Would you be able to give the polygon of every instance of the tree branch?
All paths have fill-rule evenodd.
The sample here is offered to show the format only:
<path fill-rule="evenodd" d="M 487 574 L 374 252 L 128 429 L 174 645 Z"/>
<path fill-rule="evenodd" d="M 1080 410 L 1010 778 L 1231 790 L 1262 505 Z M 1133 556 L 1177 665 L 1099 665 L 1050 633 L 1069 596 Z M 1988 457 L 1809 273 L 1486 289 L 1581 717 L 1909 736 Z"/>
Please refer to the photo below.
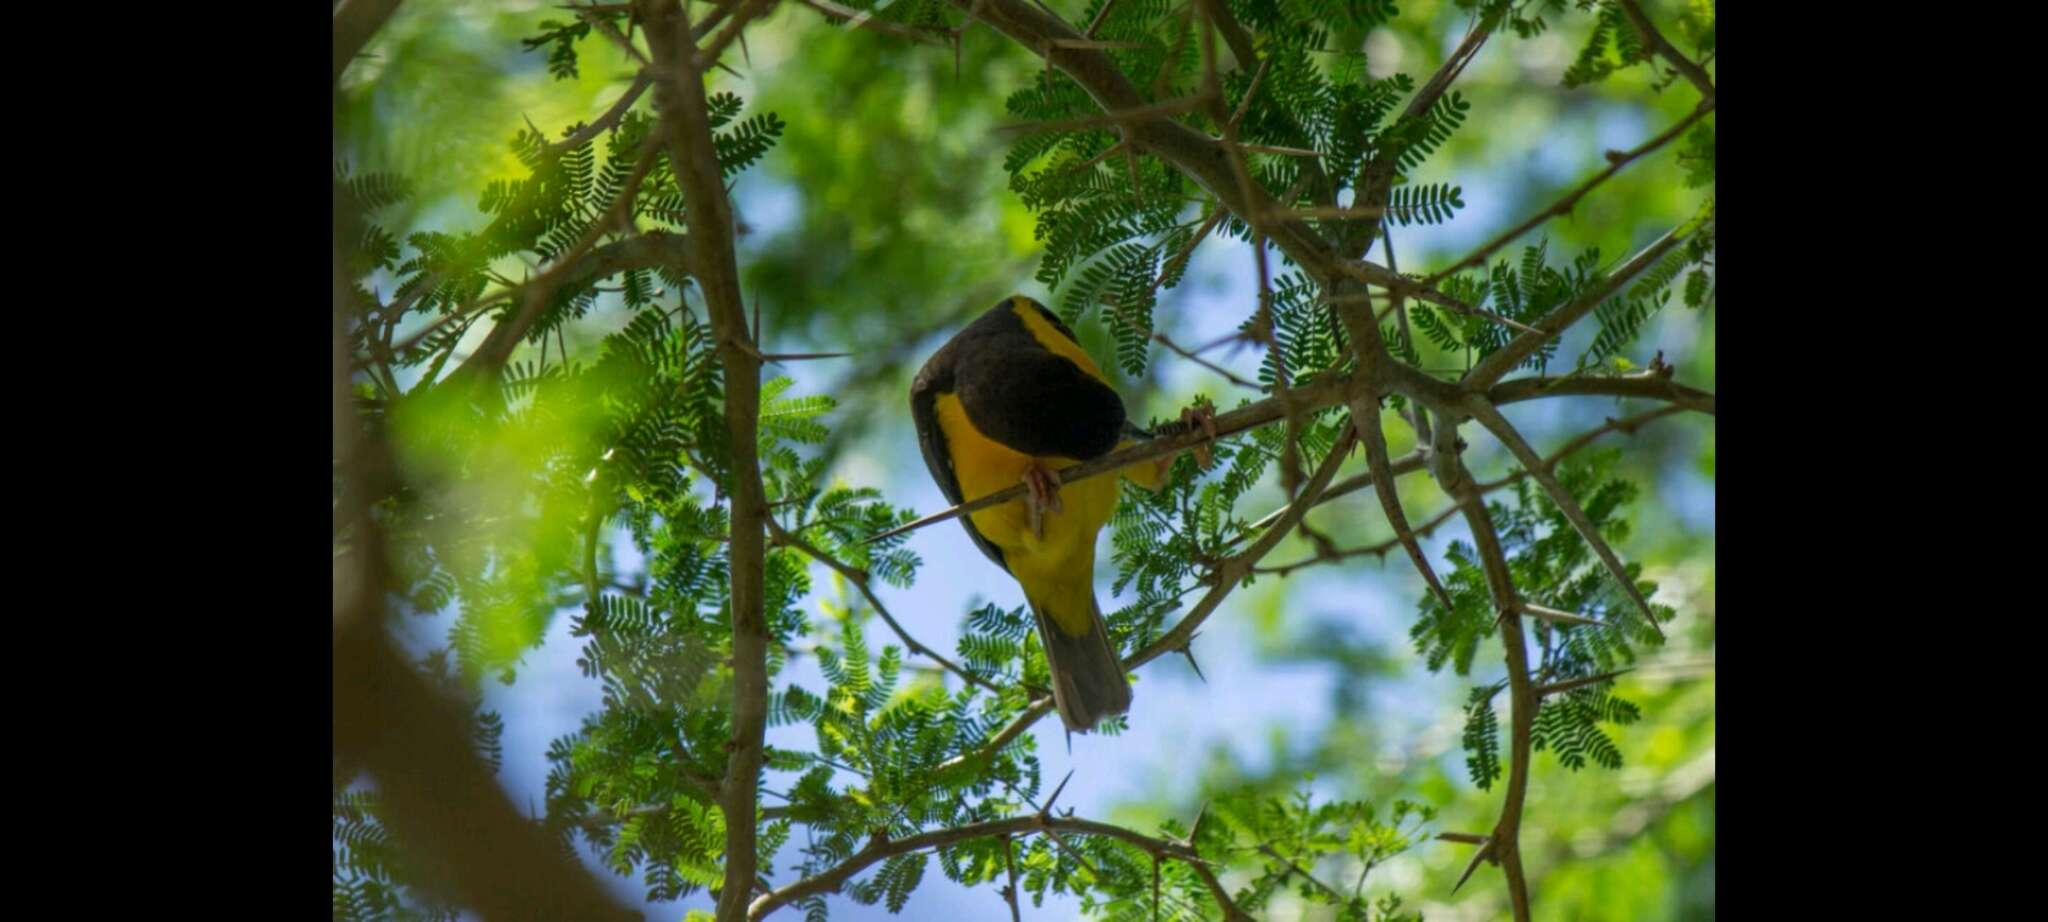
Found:
<path fill-rule="evenodd" d="M 538 322 L 573 270 L 605 234 L 614 230 L 617 223 L 629 224 L 639 188 L 659 154 L 659 129 L 646 137 L 634 166 L 618 196 L 569 249 L 543 272 L 517 289 L 524 301 L 518 313 L 494 326 L 476 352 L 463 362 L 457 373 L 475 373 L 487 378 L 495 376 L 533 325 Z"/>
<path fill-rule="evenodd" d="M 542 152 L 543 157 L 557 156 L 572 150 L 593 139 L 616 125 L 653 83 L 653 78 L 645 71 L 636 76 L 634 80 L 615 103 L 595 120 L 562 140 L 547 145 Z"/>
<path fill-rule="evenodd" d="M 1661 134 L 1626 152 L 1608 154 L 1608 167 L 1579 185 L 1560 199 L 1516 226 L 1502 233 L 1456 263 L 1432 274 L 1424 281 L 1433 287 L 1461 270 L 1483 264 L 1494 252 L 1551 218 L 1567 214 L 1588 193 L 1629 164 L 1675 139 L 1714 109 L 1714 101 L 1710 96 L 1685 117 Z"/>
<path fill-rule="evenodd" d="M 1681 407 L 1667 406 L 1620 420 L 1609 419 L 1601 426 L 1575 437 L 1546 457 L 1545 463 L 1553 466 L 1564 458 L 1588 446 L 1600 436 L 1610 432 L 1632 433 L 1643 424 L 1679 411 Z M 1401 544 L 1398 537 L 1372 545 L 1317 555 L 1292 563 L 1256 569 L 1258 573 L 1285 576 L 1297 570 L 1322 563 L 1362 556 L 1383 556 Z M 1331 486 L 1318 501 L 1317 506 L 1371 485 L 1375 478 L 1369 472 Z M 1422 469 L 1427 465 L 1427 454 L 1419 451 L 1404 456 L 1390 465 L 1392 475 L 1396 477 Z M 1529 475 L 1525 469 L 1516 469 L 1501 479 L 1477 485 L 1477 489 L 1483 495 L 1508 487 Z M 1455 503 L 1413 530 L 1417 536 L 1427 536 L 1460 510 Z M 1524 613 L 1553 620 L 1564 620 L 1544 613 L 1554 611 L 1523 603 Z M 1262 528 L 1284 512 L 1284 508 L 1251 526 L 1251 530 Z M 1580 619 L 1593 623 L 1602 623 L 1589 619 Z"/>
<path fill-rule="evenodd" d="M 689 248 L 683 235 L 656 230 L 642 232 L 615 242 L 599 246 L 572 261 L 562 270 L 557 287 L 580 285 L 587 279 L 604 277 L 629 270 L 670 266 L 691 275 Z M 466 309 L 442 315 L 393 348 L 400 354 L 414 347 L 435 331 L 450 323 L 475 319 L 479 313 L 501 302 L 518 297 L 539 279 L 493 293 Z M 430 279 L 410 292 L 402 300 L 409 303 L 437 284 L 436 280 Z"/>
<path fill-rule="evenodd" d="M 1634 374 L 1612 377 L 1519 378 L 1496 383 L 1485 392 L 1485 399 L 1495 406 L 1541 398 L 1565 396 L 1589 396 L 1634 397 L 1669 401 L 1681 408 L 1716 415 L 1716 394 L 1672 381 L 1667 372 L 1652 370 Z"/>
<path fill-rule="evenodd" d="M 1167 653 L 1187 651 L 1196 631 L 1230 593 L 1280 541 L 1320 497 L 1357 437 L 1356 429 L 1348 427 L 1297 498 L 1278 515 L 1271 528 L 1245 550 L 1224 560 L 1212 569 L 1207 581 L 1213 584 L 1209 592 L 1171 630 L 1140 651 L 1123 660 L 1126 670 L 1134 669 Z M 1040 698 L 981 747 L 943 762 L 936 771 L 942 773 L 991 758 L 1054 708 L 1049 696 Z"/>
<path fill-rule="evenodd" d="M 1302 518 L 1327 487 L 1359 435 L 1354 426 L 1347 428 L 1287 510 L 1272 527 L 1243 551 L 1224 560 L 1213 570 L 1210 579 L 1213 588 L 1173 628 L 1144 649 L 1126 660 L 1126 668 L 1133 669 L 1170 652 L 1177 652 L 1187 648 L 1198 628 L 1229 594 Z"/>
<path fill-rule="evenodd" d="M 1365 407 L 1353 406 L 1353 425 L 1367 428 L 1363 429 L 1370 475 L 1384 516 L 1395 533 L 1397 541 L 1404 549 L 1430 589 L 1447 611 L 1454 610 L 1455 606 L 1430 564 L 1409 524 L 1397 492 L 1384 434 L 1380 429 L 1377 400 L 1368 400 Z M 1369 416 L 1359 416 L 1361 408 L 1373 411 Z"/>
<path fill-rule="evenodd" d="M 1128 446 L 1093 460 L 1057 471 L 1061 485 L 1070 484 L 1131 466 L 1172 455 L 1209 440 L 1208 435 L 1196 427 L 1185 431 Z M 1281 419 L 1287 414 L 1282 396 L 1275 395 L 1214 417 L 1218 440 Z M 1028 489 L 1021 483 L 948 508 L 866 539 L 877 541 L 1016 499 Z M 1306 412 L 1347 401 L 1357 382 L 1353 376 L 1333 375 L 1293 389 L 1288 395 Z"/>
<path fill-rule="evenodd" d="M 1106 112 L 1127 112 L 1151 105 L 1109 56 L 1091 48 L 1063 47 L 1056 39 L 1085 39 L 1063 21 L 1020 0 L 948 0 L 953 5 L 1013 39 L 1068 75 Z M 1271 198 L 1254 186 L 1249 201 L 1239 187 L 1222 142 L 1162 115 L 1123 122 L 1129 138 L 1182 171 L 1238 216 L 1263 214 L 1273 208 Z M 1320 238 L 1298 222 L 1272 224 L 1270 240 L 1313 277 L 1326 280 L 1353 273 L 1374 284 L 1402 289 L 1437 304 L 1451 299 L 1375 264 L 1343 261 Z"/>
<path fill-rule="evenodd" d="M 734 252 L 734 221 L 712 139 L 699 56 L 685 15 L 676 0 L 641 0 L 637 11 L 655 59 L 657 102 L 663 114 L 668 153 L 685 202 L 691 259 L 706 305 L 724 373 L 724 411 L 731 461 L 731 595 L 733 695 L 730 759 L 720 794 L 726 832 L 725 872 L 716 914 L 719 922 L 743 920 L 758 866 L 756 813 L 767 709 L 767 652 L 769 637 L 764 608 L 766 502 L 757 453 L 761 361 L 750 337 Z M 720 35 L 735 33 L 763 4 L 750 1 Z M 720 43 L 714 42 L 708 59 L 715 60 Z"/>
<path fill-rule="evenodd" d="M 1344 906 L 1352 903 L 1354 899 L 1348 899 L 1331 886 L 1315 877 L 1291 860 L 1282 855 L 1268 844 L 1260 843 L 1257 850 L 1284 865 L 1287 871 L 1302 878 L 1322 891 L 1334 901 L 1333 905 Z"/>
<path fill-rule="evenodd" d="M 1591 289 L 1548 313 L 1534 324 L 1541 334 L 1523 334 L 1478 362 L 1462 379 L 1462 386 L 1475 390 L 1485 389 L 1539 350 L 1545 341 L 1566 329 L 1623 287 L 1632 278 L 1656 263 L 1664 254 L 1684 240 L 1697 225 L 1691 222 L 1668 232 L 1633 256 Z"/>
<path fill-rule="evenodd" d="M 1622 10 L 1652 52 L 1664 58 L 1680 71 L 1702 94 L 1704 104 L 1710 106 L 1715 98 L 1715 88 L 1711 78 L 1702 67 L 1671 45 L 1649 20 L 1636 0 L 1619 0 Z"/>
<path fill-rule="evenodd" d="M 1583 539 L 1591 546 L 1615 582 L 1619 584 L 1645 620 L 1662 639 L 1664 635 L 1649 604 L 1615 553 L 1568 490 L 1563 486 L 1547 463 L 1493 405 L 1479 397 L 1468 402 L 1472 415 L 1501 441 L 1541 486 Z"/>
<path fill-rule="evenodd" d="M 827 16 L 844 20 L 849 27 L 864 28 L 912 40 L 919 43 L 944 46 L 948 43 L 929 33 L 888 21 L 874 18 L 872 11 L 856 10 L 828 0 L 800 0 L 801 3 Z"/>
<path fill-rule="evenodd" d="M 1499 22 L 1501 13 L 1480 19 L 1403 109 L 1400 122 L 1424 117 L 1479 51 Z M 1354 182 L 1353 208 L 1383 215 L 1398 166 L 1395 149 L 1383 148 L 1374 156 L 1362 162 Z M 1369 223 L 1339 230 L 1337 251 L 1350 259 L 1361 259 L 1381 229 L 1381 222 L 1376 218 Z M 1412 289 L 1417 296 L 1422 296 L 1424 288 L 1433 293 L 1435 287 L 1411 282 L 1388 269 L 1387 275 L 1407 283 L 1403 285 L 1389 285 L 1371 278 L 1363 280 L 1389 288 L 1390 292 L 1399 293 Z M 1448 307 L 1458 302 L 1427 299 Z M 1463 306 L 1468 313 L 1472 306 Z"/>
<path fill-rule="evenodd" d="M 445 882 L 456 901 L 494 919 L 528 917 L 638 919 L 640 914 L 621 907 L 578 865 L 561 860 L 561 852 L 538 825 L 519 814 L 492 773 L 470 747 L 465 717 L 456 705 L 446 700 L 386 638 L 380 617 L 364 617 L 336 634 L 333 652 L 334 747 L 375 776 L 379 796 L 387 807 L 382 817 L 397 840 L 443 859 L 455 879 Z"/>
<path fill-rule="evenodd" d="M 331 84 L 335 89 L 347 67 L 388 20 L 400 4 L 400 0 L 344 0 L 332 10 L 332 43 L 333 63 Z"/>
<path fill-rule="evenodd" d="M 1528 784 L 1534 718 L 1538 703 L 1529 670 L 1526 638 L 1520 620 L 1522 603 L 1512 580 L 1507 559 L 1479 489 L 1455 446 L 1455 424 L 1447 418 L 1435 433 L 1437 441 L 1431 456 L 1433 472 L 1440 485 L 1455 499 L 1470 528 L 1497 612 L 1510 685 L 1510 769 L 1500 818 L 1480 854 L 1503 866 L 1516 922 L 1529 922 L 1531 916 L 1529 892 L 1519 850 L 1519 826 Z"/>
<path fill-rule="evenodd" d="M 689 62 L 691 67 L 699 73 L 699 81 L 701 84 L 701 71 L 708 69 L 715 64 L 723 53 L 740 35 L 743 29 L 756 18 L 769 12 L 776 0 L 736 0 L 730 5 L 737 10 L 702 50 L 694 50 Z M 661 60 L 657 53 L 657 63 Z"/>
<path fill-rule="evenodd" d="M 1058 832 L 1113 838 L 1133 845 L 1156 857 L 1183 861 L 1204 877 L 1229 920 L 1250 920 L 1209 872 L 1206 861 L 1190 845 L 1146 835 L 1122 827 L 1083 818 L 1051 815 L 1042 812 L 1002 819 L 977 822 L 896 839 L 874 838 L 861 850 L 827 870 L 775 890 L 754 900 L 744 918 L 758 921 L 776 908 L 816 894 L 835 892 L 861 871 L 889 858 L 985 837 L 1022 837 L 1037 833 L 1050 834 Z"/>

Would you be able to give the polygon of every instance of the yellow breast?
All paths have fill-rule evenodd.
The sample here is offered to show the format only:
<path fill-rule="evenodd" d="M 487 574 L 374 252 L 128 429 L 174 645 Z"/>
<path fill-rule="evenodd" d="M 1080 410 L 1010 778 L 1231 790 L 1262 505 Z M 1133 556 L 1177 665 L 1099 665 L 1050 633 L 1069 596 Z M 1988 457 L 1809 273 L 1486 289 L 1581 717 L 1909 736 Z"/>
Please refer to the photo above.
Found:
<path fill-rule="evenodd" d="M 1045 512 L 1042 536 L 1031 530 L 1025 501 L 1021 498 L 969 514 L 975 530 L 1002 550 L 1008 567 L 1029 595 L 1072 635 L 1089 631 L 1093 610 L 1093 563 L 1097 535 L 1113 516 L 1119 498 L 1116 476 L 1099 476 L 1059 487 L 1061 512 Z M 1057 472 L 1081 463 L 1076 459 L 1058 456 L 1031 457 L 994 441 L 973 425 L 957 395 L 943 392 L 934 400 L 934 414 L 946 441 L 963 499 L 969 501 L 1018 484 L 1027 466 L 1033 462 Z M 1018 297 L 1012 306 L 1028 331 L 1045 348 L 1068 359 L 1097 380 L 1105 380 L 1098 365 L 1080 347 L 1054 327 L 1027 299 Z M 1121 473 L 1152 489 L 1160 482 L 1165 466 L 1146 463 L 1127 468 Z"/>

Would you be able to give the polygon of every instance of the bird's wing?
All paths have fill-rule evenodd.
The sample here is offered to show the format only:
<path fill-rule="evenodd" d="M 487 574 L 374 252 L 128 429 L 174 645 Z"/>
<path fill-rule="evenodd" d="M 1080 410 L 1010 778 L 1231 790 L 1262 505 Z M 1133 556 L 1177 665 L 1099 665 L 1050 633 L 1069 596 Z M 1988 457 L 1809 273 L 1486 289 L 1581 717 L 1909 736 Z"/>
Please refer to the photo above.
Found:
<path fill-rule="evenodd" d="M 929 470 L 950 504 L 957 505 L 964 501 L 944 433 L 937 420 L 935 405 L 938 395 L 952 390 L 952 374 L 950 365 L 945 364 L 946 351 L 942 350 L 914 379 L 911 397 L 912 413 L 922 453 Z M 971 516 L 959 516 L 958 520 L 981 551 L 1000 567 L 1007 571 L 1007 562 L 1001 550 L 981 534 L 972 523 Z"/>

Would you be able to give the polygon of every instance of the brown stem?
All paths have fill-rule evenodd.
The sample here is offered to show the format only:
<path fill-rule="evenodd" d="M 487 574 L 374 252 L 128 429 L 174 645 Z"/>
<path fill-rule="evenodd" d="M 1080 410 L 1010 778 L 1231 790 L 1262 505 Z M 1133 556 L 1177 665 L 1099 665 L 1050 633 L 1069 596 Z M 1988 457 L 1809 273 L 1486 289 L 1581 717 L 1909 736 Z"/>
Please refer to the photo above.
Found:
<path fill-rule="evenodd" d="M 1474 390 L 1484 390 L 1538 351 L 1545 342 L 1576 322 L 1627 284 L 1629 280 L 1654 264 L 1689 235 L 1695 225 L 1689 224 L 1671 230 L 1612 271 L 1601 282 L 1579 296 L 1554 309 L 1534 324 L 1541 334 L 1523 334 L 1479 361 L 1462 379 L 1462 386 Z"/>
<path fill-rule="evenodd" d="M 892 857 L 950 845 L 982 837 L 1018 837 L 1061 832 L 1112 838 L 1134 845 L 1152 855 L 1185 862 L 1207 881 L 1229 920 L 1250 920 L 1208 870 L 1207 862 L 1189 845 L 1143 834 L 1120 826 L 1082 818 L 1035 813 L 1003 819 L 983 821 L 894 839 L 875 837 L 861 850 L 825 871 L 776 889 L 752 901 L 744 918 L 757 921 L 778 907 L 817 894 L 833 892 L 866 868 Z"/>
<path fill-rule="evenodd" d="M 592 221 L 575 243 L 552 263 L 547 270 L 519 287 L 518 291 L 524 302 L 517 314 L 493 327 L 483 344 L 461 366 L 457 373 L 479 373 L 486 378 L 495 376 L 533 325 L 539 321 L 557 292 L 595 248 L 598 240 L 621 225 L 629 225 L 640 185 L 650 171 L 659 153 L 658 134 L 650 133 L 619 195 L 596 220 Z"/>
<path fill-rule="evenodd" d="M 597 137 L 605 131 L 615 126 L 653 83 L 653 78 L 644 72 L 636 76 L 628 88 L 612 106 L 595 120 L 562 140 L 547 145 L 542 152 L 543 157 L 560 156 Z"/>
<path fill-rule="evenodd" d="M 1702 66 L 1677 50 L 1652 24 L 1636 0 L 1619 0 L 1623 12 L 1641 36 L 1646 46 L 1655 54 L 1664 58 L 1676 68 L 1699 90 L 1708 105 L 1715 99 L 1715 88 L 1711 78 Z"/>
<path fill-rule="evenodd" d="M 1438 430 L 1431 463 L 1439 484 L 1455 498 L 1470 527 L 1499 620 L 1510 688 L 1510 769 L 1500 818 L 1485 848 L 1488 855 L 1504 869 L 1516 922 L 1529 922 L 1531 916 L 1528 886 L 1520 856 L 1518 834 L 1528 785 L 1533 723 L 1538 703 L 1528 664 L 1526 639 L 1520 620 L 1522 603 L 1510 575 L 1507 559 L 1478 487 L 1455 446 L 1455 421 L 1447 418 Z"/>
<path fill-rule="evenodd" d="M 668 153 L 685 201 L 690 250 L 724 371 L 724 413 L 731 456 L 731 594 L 733 696 L 730 758 L 720 794 L 726 834 L 725 872 L 716 916 L 722 922 L 746 919 L 748 899 L 756 877 L 757 804 L 767 710 L 767 651 L 769 638 L 764 609 L 764 580 L 766 503 L 757 454 L 757 430 L 760 406 L 760 359 L 751 341 L 734 252 L 734 221 L 712 140 L 702 75 L 687 19 L 675 0 L 642 0 L 638 12 L 655 59 L 658 104 L 664 115 Z M 750 2 L 726 27 L 731 34 L 764 5 Z M 713 44 L 709 58 L 715 61 L 718 44 Z"/>
<path fill-rule="evenodd" d="M 1496 406 L 1528 400 L 1561 396 L 1599 396 L 1648 398 L 1668 401 L 1681 408 L 1716 415 L 1716 394 L 1673 381 L 1663 373 L 1654 370 L 1634 374 L 1612 377 L 1519 378 L 1495 383 L 1486 391 L 1485 400 Z"/>
<path fill-rule="evenodd" d="M 1468 402 L 1472 416 L 1500 440 L 1542 487 L 1573 527 L 1593 549 L 1613 579 L 1636 606 L 1639 612 L 1661 639 L 1663 633 L 1649 604 L 1615 553 L 1577 502 L 1557 478 L 1547 463 L 1493 405 L 1479 397 Z"/>
<path fill-rule="evenodd" d="M 1462 270 L 1483 264 L 1494 252 L 1551 218 L 1567 214 L 1583 197 L 1629 164 L 1680 136 L 1695 123 L 1713 110 L 1715 102 L 1710 98 L 1705 100 L 1686 117 L 1661 134 L 1628 151 L 1609 155 L 1607 168 L 1582 183 L 1558 200 L 1519 224 L 1495 237 L 1456 263 L 1431 274 L 1425 283 L 1433 286 Z"/>
<path fill-rule="evenodd" d="M 337 88 L 339 80 L 349 64 L 361 51 L 371 38 L 389 19 L 400 4 L 400 0 L 345 0 L 334 8 L 332 16 L 333 61 L 332 84 Z"/>

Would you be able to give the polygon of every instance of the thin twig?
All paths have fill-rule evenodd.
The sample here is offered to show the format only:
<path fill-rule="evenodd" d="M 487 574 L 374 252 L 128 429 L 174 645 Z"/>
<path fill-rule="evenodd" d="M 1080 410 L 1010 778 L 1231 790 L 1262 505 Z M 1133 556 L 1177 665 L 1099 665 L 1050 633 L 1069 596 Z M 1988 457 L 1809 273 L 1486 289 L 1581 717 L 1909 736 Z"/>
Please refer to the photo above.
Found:
<path fill-rule="evenodd" d="M 1480 398 L 1468 402 L 1472 416 L 1499 439 L 1538 482 L 1579 534 L 1593 549 L 1614 580 L 1636 606 L 1644 619 L 1662 639 L 1664 635 L 1649 604 L 1614 552 L 1578 503 L 1556 477 L 1553 471 L 1513 426 L 1491 404 Z"/>
<path fill-rule="evenodd" d="M 1666 59 L 1697 88 L 1706 102 L 1711 103 L 1715 98 L 1715 87 L 1711 79 L 1702 66 L 1679 51 L 1655 28 L 1636 0 L 1619 0 L 1621 8 L 1651 52 Z"/>
<path fill-rule="evenodd" d="M 1349 426 L 1299 495 L 1274 521 L 1271 527 L 1247 549 L 1215 565 L 1203 580 L 1211 589 L 1177 624 L 1151 644 L 1124 661 L 1125 670 L 1132 670 L 1166 654 L 1187 650 L 1198 628 L 1271 550 L 1288 533 L 1325 490 L 1358 435 Z M 1036 700 L 985 744 L 941 764 L 935 771 L 941 774 L 991 758 L 1054 708 L 1050 695 Z"/>
<path fill-rule="evenodd" d="M 783 528 L 772 516 L 764 520 L 774 543 L 796 548 L 850 581 L 876 613 L 897 635 L 911 651 L 925 656 L 968 683 L 999 695 L 1002 689 L 983 678 L 957 665 L 936 651 L 915 639 L 893 616 L 869 587 L 870 577 L 868 573 L 854 568 Z"/>
<path fill-rule="evenodd" d="M 1176 434 L 1131 445 L 1090 461 L 1058 470 L 1060 481 L 1065 485 L 1171 455 L 1210 439 L 1197 427 Z M 1216 416 L 1214 421 L 1218 440 L 1284 418 L 1283 400 L 1277 395 Z M 1019 484 L 956 505 L 871 537 L 866 541 L 877 541 L 1022 497 L 1028 488 Z M 1330 376 L 1293 389 L 1289 397 L 1298 400 L 1305 411 L 1311 411 L 1347 400 L 1355 381 L 1347 376 Z"/>
<path fill-rule="evenodd" d="M 1668 232 L 1612 271 L 1598 284 L 1540 318 L 1534 325 L 1536 331 L 1518 337 L 1479 361 L 1465 375 L 1460 384 L 1469 389 L 1485 389 L 1536 353 L 1547 340 L 1559 334 L 1624 286 L 1635 276 L 1656 263 L 1664 254 L 1684 240 L 1697 225 L 1690 222 Z"/>
<path fill-rule="evenodd" d="M 1102 822 L 1075 817 L 1034 813 L 1001 819 L 984 821 L 897 838 L 873 837 L 865 847 L 829 869 L 759 896 L 748 907 L 744 918 L 758 921 L 776 908 L 816 894 L 832 892 L 866 868 L 895 856 L 943 847 L 978 838 L 1010 836 L 1014 837 L 1061 832 L 1117 839 L 1136 846 L 1150 854 L 1181 861 L 1213 881 L 1206 862 L 1189 846 Z M 1228 891 L 1217 882 L 1210 888 L 1230 920 L 1250 920 L 1230 898 Z"/>
<path fill-rule="evenodd" d="M 776 0 L 738 0 L 736 11 L 714 37 L 703 47 L 694 51 L 691 61 L 695 69 L 701 71 L 709 68 L 739 36 L 742 30 L 756 18 L 767 13 L 774 4 Z"/>
<path fill-rule="evenodd" d="M 1608 377 L 1580 376 L 1556 378 L 1517 378 L 1493 384 L 1486 392 L 1486 400 L 1496 406 L 1533 399 L 1563 396 L 1595 396 L 1648 398 L 1667 401 L 1686 409 L 1716 416 L 1716 394 L 1670 380 L 1668 372 L 1651 370 L 1633 374 Z"/>
<path fill-rule="evenodd" d="M 1241 151 L 1287 156 L 1313 158 L 1321 158 L 1327 156 L 1321 152 L 1302 148 L 1273 145 L 1240 142 L 1236 145 Z"/>
<path fill-rule="evenodd" d="M 1537 687 L 1536 693 L 1539 698 L 1580 688 L 1604 683 L 1631 671 L 1630 669 L 1622 669 L 1548 684 Z"/>
<path fill-rule="evenodd" d="M 1604 622 L 1592 618 L 1539 605 L 1523 600 L 1522 605 L 1522 613 L 1530 616 L 1557 623 L 1592 626 L 1602 626 Z"/>
<path fill-rule="evenodd" d="M 585 22 L 645 68 L 652 62 L 632 42 L 627 36 L 619 32 L 611 22 L 598 14 L 606 11 L 593 6 L 581 6 L 569 3 L 565 8 L 572 10 Z"/>
<path fill-rule="evenodd" d="M 546 145 L 542 151 L 542 157 L 554 157 L 568 152 L 595 138 L 616 125 L 625 114 L 653 82 L 652 76 L 644 72 L 637 76 L 629 87 L 609 109 L 595 120 L 562 140 Z"/>
<path fill-rule="evenodd" d="M 728 763 L 719 801 L 726 828 L 724 876 L 716 914 L 719 922 L 736 922 L 745 918 L 758 864 L 756 819 L 767 713 L 767 650 L 770 636 L 765 616 L 765 542 L 768 517 L 757 446 L 760 405 L 760 361 L 741 346 L 751 345 L 734 250 L 735 224 L 712 138 L 701 63 L 716 59 L 721 44 L 714 42 L 710 55 L 693 54 L 695 44 L 687 19 L 676 0 L 643 0 L 639 15 L 656 60 L 657 92 L 673 174 L 683 195 L 695 278 L 703 295 L 724 374 L 724 410 L 732 486 L 729 553 L 733 688 Z M 728 38 L 769 3 L 750 0 L 721 34 Z"/>
<path fill-rule="evenodd" d="M 1558 200 L 1514 227 L 1498 235 L 1454 264 L 1430 275 L 1424 282 L 1433 286 L 1465 269 L 1480 265 L 1497 250 L 1551 218 L 1567 214 L 1583 197 L 1629 164 L 1680 136 L 1695 123 L 1713 110 L 1715 102 L 1711 98 L 1704 101 L 1689 114 L 1665 131 L 1629 151 L 1608 154 L 1608 167 L 1579 185 Z"/>
<path fill-rule="evenodd" d="M 1268 843 L 1260 843 L 1257 847 L 1260 852 L 1282 863 L 1288 872 L 1298 876 L 1327 894 L 1340 906 L 1350 902 L 1342 894 L 1275 850 Z"/>
<path fill-rule="evenodd" d="M 803 4 L 829 16 L 846 20 L 846 25 L 856 28 L 864 28 L 930 45 L 943 46 L 949 43 L 932 34 L 896 23 L 875 18 L 873 12 L 853 9 L 829 0 L 798 0 Z"/>
<path fill-rule="evenodd" d="M 995 132 L 1011 135 L 1025 135 L 1049 132 L 1074 131 L 1123 124 L 1186 112 L 1199 108 L 1207 102 L 1206 96 L 1198 95 L 1175 99 L 1153 104 L 1106 112 L 1100 115 L 997 126 Z"/>
<path fill-rule="evenodd" d="M 1083 35 L 1089 39 L 1094 37 L 1098 28 L 1102 25 L 1116 5 L 1118 0 L 1108 0 L 1099 10 L 1088 25 L 1083 31 Z"/>
<path fill-rule="evenodd" d="M 1353 420 L 1363 433 L 1370 473 L 1384 515 L 1399 542 L 1446 613 L 1455 611 L 1455 605 L 1430 564 L 1408 522 L 1396 488 L 1384 434 L 1380 429 L 1377 400 L 1367 399 L 1354 403 Z"/>
<path fill-rule="evenodd" d="M 644 140 L 633 168 L 617 197 L 596 220 L 592 221 L 575 243 L 549 264 L 546 270 L 521 286 L 519 290 L 523 303 L 518 313 L 493 327 L 483 344 L 463 363 L 457 373 L 480 372 L 488 377 L 501 368 L 533 325 L 539 321 L 557 292 L 583 257 L 592 252 L 599 240 L 622 224 L 629 227 L 639 188 L 655 162 L 660 151 L 660 133 L 658 125 Z"/>

